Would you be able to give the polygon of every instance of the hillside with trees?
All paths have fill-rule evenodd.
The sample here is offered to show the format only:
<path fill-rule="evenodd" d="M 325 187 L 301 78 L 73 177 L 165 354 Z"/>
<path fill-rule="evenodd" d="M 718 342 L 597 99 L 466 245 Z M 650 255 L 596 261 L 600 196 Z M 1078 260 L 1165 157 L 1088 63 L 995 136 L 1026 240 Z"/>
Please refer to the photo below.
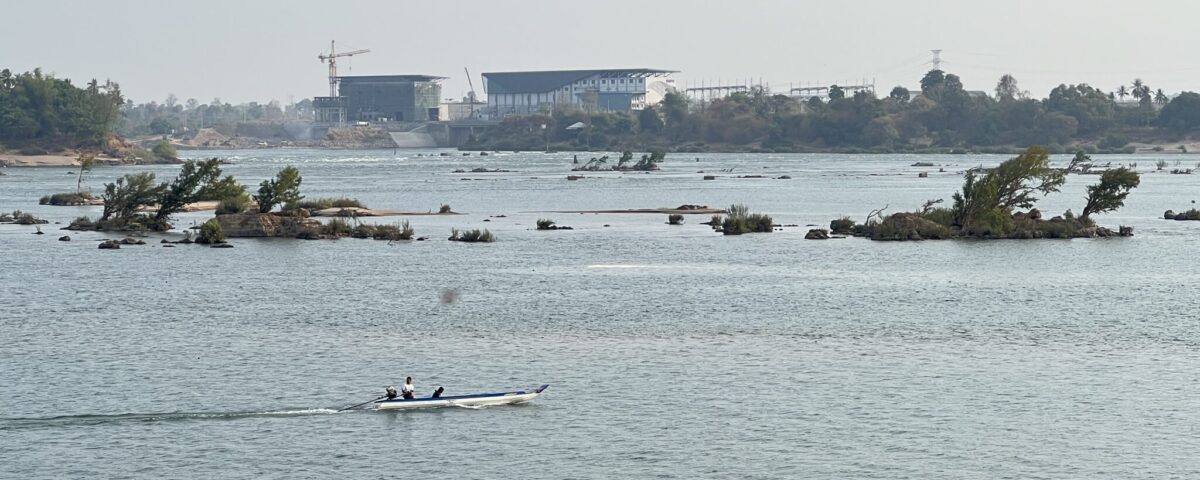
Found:
<path fill-rule="evenodd" d="M 0 70 L 0 145 L 34 154 L 46 151 L 58 151 L 64 149 L 82 149 L 105 150 L 113 149 L 112 133 L 121 116 L 121 107 L 124 101 L 119 85 L 109 80 L 102 84 L 93 79 L 81 88 L 66 79 L 60 79 L 36 69 L 31 72 L 15 74 L 8 69 Z"/>
<path fill-rule="evenodd" d="M 690 102 L 683 94 L 671 93 L 659 104 L 631 114 L 588 112 L 573 106 L 564 106 L 544 114 L 507 118 L 466 149 L 541 150 L 547 145 L 556 150 L 611 150 L 665 148 L 680 151 L 762 151 L 766 152 L 823 151 L 866 152 L 1017 152 L 1033 145 L 1044 145 L 1052 152 L 1132 152 L 1132 142 L 1152 143 L 1182 141 L 1200 132 L 1200 94 L 1185 92 L 1172 98 L 1138 79 L 1109 93 L 1084 83 L 1059 85 L 1039 100 L 1021 89 L 1012 74 L 1000 77 L 993 92 L 967 91 L 959 76 L 934 69 L 921 78 L 917 92 L 897 86 L 882 98 L 862 90 L 851 94 L 833 84 L 827 98 L 797 99 L 756 89 L 704 103 Z M 584 123 L 586 128 L 567 130 L 576 121 Z"/>

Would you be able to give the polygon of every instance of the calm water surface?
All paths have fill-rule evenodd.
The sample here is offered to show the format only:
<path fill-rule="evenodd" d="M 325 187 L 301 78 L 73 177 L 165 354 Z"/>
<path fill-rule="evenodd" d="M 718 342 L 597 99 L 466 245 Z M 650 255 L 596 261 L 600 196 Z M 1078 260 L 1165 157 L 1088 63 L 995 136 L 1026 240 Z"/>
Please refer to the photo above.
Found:
<path fill-rule="evenodd" d="M 0 478 L 365 478 L 397 476 L 459 478 L 1195 478 L 1200 475 L 1200 263 L 1200 222 L 1161 221 L 1161 211 L 1187 209 L 1200 195 L 1200 175 L 1146 174 L 1124 210 L 1097 218 L 1101 225 L 1134 225 L 1133 238 L 1025 241 L 881 243 L 858 239 L 804 241 L 806 228 L 845 214 L 861 220 L 874 207 L 902 212 L 954 192 L 965 168 L 1003 161 L 1001 156 L 671 155 L 661 173 L 595 173 L 568 183 L 572 154 L 415 157 L 416 152 L 269 151 L 203 152 L 233 160 L 224 170 L 253 185 L 289 163 L 301 168 L 306 196 L 353 196 L 374 207 L 424 211 L 446 203 L 467 215 L 410 218 L 422 242 L 234 240 L 235 249 L 148 245 L 99 252 L 100 233 L 72 233 L 73 242 L 56 242 L 58 224 L 39 237 L 30 226 L 0 226 Z M 524 406 L 389 413 L 334 411 L 369 398 L 413 375 L 420 393 L 443 385 L 450 395 L 552 384 L 544 397 Z M 548 211 L 736 203 L 800 226 L 769 234 L 722 238 L 691 215 L 684 226 L 667 226 L 664 215 L 541 213 Z M 8 169 L 0 180 L 0 210 L 23 209 L 63 224 L 100 208 L 37 207 L 39 196 L 75 188 L 67 168 Z M 1084 187 L 1096 177 L 1072 177 L 1062 191 L 1038 204 L 1049 214 L 1082 209 Z M 95 191 L 121 174 L 147 169 L 171 178 L 176 166 L 99 168 L 86 183 Z M 443 241 L 453 227 L 491 229 L 499 241 L 473 246 Z M 1096 157 L 1152 171 L 1153 156 Z M 537 233 L 532 224 L 547 216 L 576 230 Z M 182 229 L 211 215 L 197 212 L 176 218 Z M 510 173 L 450 173 L 475 167 L 502 168 Z M 443 289 L 458 289 L 458 303 L 440 304 Z M 733 168 L 714 182 L 699 174 Z M 915 161 L 930 161 L 946 169 L 909 167 Z M 1165 156 L 1191 167 L 1197 157 Z"/>

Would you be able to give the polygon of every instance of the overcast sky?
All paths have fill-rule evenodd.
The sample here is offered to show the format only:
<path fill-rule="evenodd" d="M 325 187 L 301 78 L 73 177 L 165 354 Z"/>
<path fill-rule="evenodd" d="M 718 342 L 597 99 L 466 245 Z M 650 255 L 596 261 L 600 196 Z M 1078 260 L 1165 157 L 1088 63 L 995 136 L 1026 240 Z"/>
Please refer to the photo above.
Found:
<path fill-rule="evenodd" d="M 895 84 L 915 88 L 921 75 L 929 69 L 930 49 L 943 48 L 944 70 L 960 75 L 968 89 L 992 90 L 999 75 L 1013 73 L 1023 88 L 1042 98 L 1056 84 L 1086 82 L 1109 91 L 1138 77 L 1168 93 L 1200 89 L 1200 37 L 1194 24 L 1200 13 L 1200 2 L 1137 1 L 908 1 L 860 0 L 853 2 L 648 0 L 556 1 L 312 1 L 204 0 L 183 2 L 122 0 L 92 1 L 37 0 L 6 3 L 0 66 L 23 71 L 38 67 L 81 84 L 92 77 L 119 81 L 128 97 L 139 102 L 164 99 L 169 93 L 207 103 L 216 96 L 227 102 L 287 100 L 327 94 L 327 69 L 316 57 L 335 38 L 343 48 L 370 48 L 371 52 L 341 63 L 342 74 L 425 74 L 445 76 L 443 97 L 460 97 L 469 89 L 462 67 L 469 67 L 479 90 L 479 73 L 490 71 L 642 67 L 679 70 L 679 84 L 760 77 L 778 91 L 791 83 L 827 84 L 874 78 L 882 96 Z"/>

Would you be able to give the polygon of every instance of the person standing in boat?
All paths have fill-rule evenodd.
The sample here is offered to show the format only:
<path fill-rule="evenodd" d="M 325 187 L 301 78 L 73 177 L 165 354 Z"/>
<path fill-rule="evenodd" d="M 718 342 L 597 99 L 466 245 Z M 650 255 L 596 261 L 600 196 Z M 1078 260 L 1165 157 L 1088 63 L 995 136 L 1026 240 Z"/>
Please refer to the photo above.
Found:
<path fill-rule="evenodd" d="M 405 384 L 401 388 L 401 393 L 403 398 L 409 400 L 414 399 L 414 392 L 415 388 L 412 382 L 412 377 L 410 376 L 406 378 Z"/>

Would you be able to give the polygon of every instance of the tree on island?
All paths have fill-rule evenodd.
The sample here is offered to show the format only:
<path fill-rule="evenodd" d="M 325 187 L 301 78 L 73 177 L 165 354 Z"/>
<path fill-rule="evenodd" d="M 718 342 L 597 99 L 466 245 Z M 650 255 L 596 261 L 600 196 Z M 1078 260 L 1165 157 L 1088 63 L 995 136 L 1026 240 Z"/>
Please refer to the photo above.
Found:
<path fill-rule="evenodd" d="M 94 165 L 96 157 L 95 154 L 88 152 L 83 152 L 76 158 L 79 163 L 79 169 L 77 179 L 77 188 L 76 193 L 81 192 L 82 179 L 86 173 L 90 173 Z"/>
<path fill-rule="evenodd" d="M 1139 175 L 1134 171 L 1124 167 L 1109 170 L 1102 174 L 1099 184 L 1087 186 L 1087 201 L 1080 215 L 1080 219 L 1086 223 L 1091 214 L 1102 213 L 1116 210 L 1124 205 L 1124 201 L 1132 189 L 1137 187 L 1140 183 Z"/>
<path fill-rule="evenodd" d="M 1031 208 L 1037 200 L 1037 194 L 1045 195 L 1057 191 L 1065 181 L 1065 172 L 1049 167 L 1049 154 L 1044 148 L 1034 145 L 1018 156 L 1002 163 L 980 178 L 973 172 L 967 172 L 962 190 L 953 195 L 953 210 L 956 227 L 971 229 L 976 227 L 993 228 L 998 226 L 1002 219 L 1010 217 L 1014 208 Z"/>
<path fill-rule="evenodd" d="M 147 229 L 157 231 L 169 230 L 171 216 L 184 210 L 187 204 L 205 200 L 219 200 L 239 194 L 244 190 L 231 175 L 221 178 L 220 161 L 214 158 L 202 161 L 189 160 L 182 165 L 180 172 L 171 183 L 155 183 L 155 174 L 148 172 L 128 174 L 106 185 L 103 196 L 104 208 L 100 221 L 95 223 L 98 229 L 107 230 Z M 154 208 L 153 215 L 140 213 L 147 208 Z"/>
<path fill-rule="evenodd" d="M 298 169 L 292 166 L 287 166 L 278 172 L 275 178 L 261 182 L 258 193 L 253 196 L 259 207 L 260 213 L 269 213 L 278 205 L 282 205 L 284 211 L 294 210 L 300 200 L 304 198 L 299 192 L 302 179 Z"/>

